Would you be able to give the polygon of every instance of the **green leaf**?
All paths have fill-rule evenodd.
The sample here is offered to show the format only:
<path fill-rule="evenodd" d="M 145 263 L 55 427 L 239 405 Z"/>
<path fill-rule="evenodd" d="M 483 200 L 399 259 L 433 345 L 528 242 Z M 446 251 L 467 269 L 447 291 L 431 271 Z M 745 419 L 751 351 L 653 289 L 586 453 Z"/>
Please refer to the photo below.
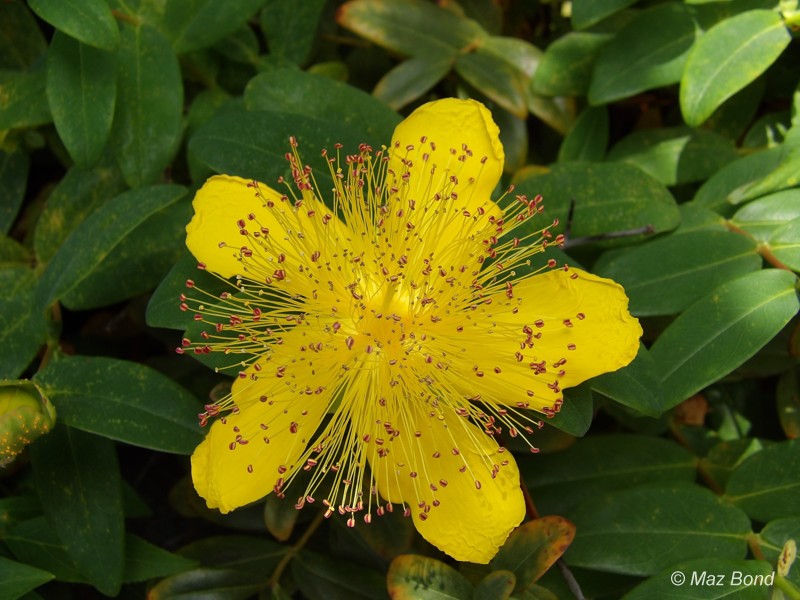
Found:
<path fill-rule="evenodd" d="M 270 111 L 284 114 L 279 118 L 281 125 L 274 123 L 268 129 L 277 130 L 270 138 L 276 140 L 274 150 L 282 156 L 288 149 L 288 137 L 295 134 L 299 139 L 300 132 L 293 132 L 293 115 L 302 116 L 317 120 L 319 129 L 317 139 L 323 139 L 326 129 L 343 132 L 348 130 L 347 140 L 358 140 L 348 152 L 354 151 L 358 144 L 362 142 L 378 146 L 389 143 L 394 129 L 400 120 L 400 116 L 377 99 L 356 88 L 323 76 L 304 72 L 296 69 L 278 68 L 261 73 L 248 82 L 244 95 L 245 106 L 252 111 Z M 322 148 L 316 145 L 311 148 L 304 149 L 316 156 Z M 258 139 L 268 132 L 256 129 L 259 133 Z M 285 167 L 285 160 L 281 159 L 281 166 Z M 336 141 L 345 143 L 345 138 Z"/>
<path fill-rule="evenodd" d="M 560 225 L 551 229 L 554 234 L 563 232 L 572 202 L 574 207 L 570 233 L 572 237 L 578 238 L 649 227 L 656 232 L 669 231 L 679 224 L 679 213 L 673 197 L 663 185 L 635 167 L 620 163 L 564 163 L 554 165 L 549 173 L 515 181 L 515 193 L 533 197 L 540 193 L 543 197 L 545 209 L 544 216 L 547 221 L 558 218 Z"/>
<path fill-rule="evenodd" d="M 275 187 L 278 176 L 288 176 L 290 172 L 285 156 L 289 148 L 289 136 L 294 135 L 298 141 L 300 154 L 304 162 L 314 168 L 316 180 L 322 190 L 330 189 L 327 161 L 320 156 L 321 149 L 333 150 L 335 143 L 342 143 L 346 153 L 355 152 L 361 143 L 369 140 L 358 130 L 341 121 L 336 122 L 323 118 L 277 112 L 254 111 L 226 113 L 215 117 L 199 130 L 190 141 L 189 149 L 198 160 L 216 172 L 251 178 Z M 391 139 L 384 138 L 381 142 L 387 144 Z M 258 131 L 259 135 L 254 137 L 252 131 Z"/>
<path fill-rule="evenodd" d="M 0 269 L 0 286 L 3 290 L 3 295 L 0 299 L 0 345 L 4 349 L 0 356 L 0 378 L 14 379 L 20 376 L 31 362 L 47 338 L 47 324 L 43 311 L 32 310 L 38 284 L 34 271 L 26 266 L 15 266 L 17 267 Z"/>
<path fill-rule="evenodd" d="M 11 153 L 0 151 L 0 233 L 6 234 L 11 230 L 23 201 L 29 172 L 30 162 L 28 155 L 19 151 Z"/>
<path fill-rule="evenodd" d="M 459 55 L 455 62 L 455 70 L 465 81 L 480 91 L 499 105 L 521 119 L 527 117 L 527 109 L 525 93 L 525 81 L 521 73 L 504 60 L 491 53 L 485 52 L 480 46 L 476 51 Z"/>
<path fill-rule="evenodd" d="M 117 55 L 118 65 L 118 91 L 111 143 L 126 182 L 133 188 L 155 181 L 172 158 L 180 141 L 181 119 L 183 107 L 183 88 L 178 61 L 167 40 L 155 29 L 147 25 L 123 27 L 121 44 Z"/>
<path fill-rule="evenodd" d="M 120 173 L 116 167 L 102 163 L 87 171 L 76 168 L 70 169 L 51 192 L 39 217 L 33 237 L 34 250 L 39 262 L 45 263 L 49 262 L 72 231 L 90 214 L 125 188 Z"/>
<path fill-rule="evenodd" d="M 373 91 L 374 96 L 392 108 L 398 110 L 411 102 L 418 99 L 440 81 L 453 67 L 453 58 L 447 54 L 440 58 L 430 57 L 418 57 L 405 60 L 385 74 L 376 85 Z"/>
<path fill-rule="evenodd" d="M 173 47 L 177 53 L 185 53 L 210 46 L 241 27 L 264 4 L 266 0 L 227 0 L 223 3 L 212 0 L 169 0 L 164 7 L 163 29 L 171 38 Z"/>
<path fill-rule="evenodd" d="M 533 461 L 520 462 L 520 469 L 537 507 L 542 514 L 565 514 L 585 498 L 592 498 L 607 493 L 650 482 L 691 482 L 696 478 L 695 458 L 687 451 L 673 442 L 650 436 L 626 434 L 616 434 L 590 437 L 578 441 L 566 451 L 550 454 L 542 454 Z"/>
<path fill-rule="evenodd" d="M 614 37 L 600 52 L 594 65 L 588 98 L 591 105 L 599 105 L 635 95 L 643 91 L 666 86 L 680 81 L 687 55 L 695 39 L 695 23 L 689 11 L 682 3 L 668 2 L 640 12 L 624 27 Z M 658 27 L 653 27 L 652 23 L 658 23 Z"/>
<path fill-rule="evenodd" d="M 229 534 L 201 539 L 181 548 L 180 555 L 188 559 L 196 561 L 206 567 L 214 567 L 224 569 L 234 569 L 244 573 L 260 575 L 273 572 L 283 558 L 289 548 L 265 537 L 259 537 Z"/>
<path fill-rule="evenodd" d="M 127 534 L 125 541 L 125 563 L 123 577 L 124 582 L 137 582 L 172 575 L 196 567 L 197 563 L 162 549 L 134 535 Z"/>
<path fill-rule="evenodd" d="M 792 369 L 783 373 L 779 379 L 776 390 L 777 410 L 780 423 L 783 430 L 787 438 L 792 439 L 800 438 L 800 387 L 798 383 L 798 376 L 796 370 Z"/>
<path fill-rule="evenodd" d="M 788 440 L 767 447 L 751 456 L 735 469 L 728 482 L 725 493 L 725 498 L 743 510 L 753 519 L 765 522 L 774 519 L 797 515 L 797 500 L 800 489 L 800 480 L 797 475 L 800 470 L 800 440 Z"/>
<path fill-rule="evenodd" d="M 45 92 L 46 86 L 46 79 L 44 65 L 39 64 L 27 71 L 10 71 L 0 70 L 0 130 L 32 127 L 49 123 L 52 119 Z"/>
<path fill-rule="evenodd" d="M 800 168 L 800 128 L 793 128 L 787 132 L 783 143 L 779 147 L 781 151 L 780 162 L 774 170 L 766 175 L 763 179 L 747 183 L 732 191 L 727 198 L 730 203 L 737 204 L 751 200 L 767 194 L 788 188 L 794 187 L 800 183 L 800 176 L 798 172 Z"/>
<path fill-rule="evenodd" d="M 267 0 L 261 13 L 260 18 L 261 27 L 265 34 L 269 46 L 270 54 L 290 60 L 299 65 L 305 64 L 314 45 L 318 26 L 321 20 L 326 0 L 309 0 L 299 3 L 294 0 Z"/>
<path fill-rule="evenodd" d="M 651 348 L 651 354 L 660 369 L 665 392 L 665 402 L 668 407 L 674 406 L 730 372 L 751 357 L 782 329 L 797 312 L 799 305 L 795 288 L 796 279 L 791 272 L 770 269 L 754 272 L 721 285 L 691 306 L 666 328 Z"/>
<path fill-rule="evenodd" d="M 340 25 L 383 47 L 407 56 L 442 56 L 446 54 L 453 56 L 475 46 L 487 34 L 476 22 L 456 15 L 431 3 L 420 0 L 351 0 L 340 7 L 337 13 L 337 20 Z"/>
<path fill-rule="evenodd" d="M 612 36 L 605 34 L 582 32 L 570 32 L 555 40 L 546 50 L 531 82 L 531 92 L 548 96 L 583 96 L 588 92 L 593 68 L 601 49 L 608 43 Z"/>
<path fill-rule="evenodd" d="M 205 600 L 245 600 L 252 597 L 267 584 L 264 573 L 249 573 L 233 569 L 215 568 L 200 568 L 174 575 L 162 580 L 147 592 L 147 600 L 185 600 L 191 598 L 201 598 Z"/>
<path fill-rule="evenodd" d="M 153 213 L 120 240 L 110 253 L 93 266 L 91 273 L 61 297 L 63 305 L 74 310 L 83 310 L 110 305 L 154 289 L 181 255 L 184 248 L 185 227 L 192 217 L 191 203 L 188 197 L 182 196 L 176 201 Z"/>
<path fill-rule="evenodd" d="M 178 260 L 153 293 L 148 304 L 146 315 L 147 324 L 151 327 L 156 327 L 183 330 L 188 329 L 193 322 L 193 313 L 181 310 L 179 296 L 187 290 L 186 282 L 190 279 L 194 281 L 196 287 L 217 297 L 221 291 L 231 290 L 230 286 L 206 271 L 198 268 L 198 261 L 185 249 L 183 256 Z"/>
<path fill-rule="evenodd" d="M 46 517 L 38 516 L 22 522 L 11 528 L 4 540 L 8 546 L 15 558 L 25 563 L 53 574 L 58 581 L 74 583 L 89 583 L 87 579 L 77 570 L 66 549 Z"/>
<path fill-rule="evenodd" d="M 620 404 L 631 408 L 645 415 L 652 417 L 659 417 L 664 410 L 663 403 L 663 391 L 659 375 L 655 364 L 644 345 L 640 345 L 636 358 L 626 367 L 613 372 L 604 374 L 590 380 L 589 384 L 592 390 L 601 394 Z"/>
<path fill-rule="evenodd" d="M 758 452 L 763 448 L 763 444 L 758 440 L 743 438 L 719 442 L 709 450 L 707 455 L 700 460 L 699 467 L 705 479 L 716 484 L 718 489 L 723 489 L 726 485 L 731 473 L 741 462 L 754 453 Z"/>
<path fill-rule="evenodd" d="M 392 562 L 386 577 L 387 586 L 392 600 L 471 600 L 473 596 L 473 588 L 465 578 L 451 567 L 435 559 L 416 555 L 400 555 Z"/>
<path fill-rule="evenodd" d="M 516 585 L 516 578 L 513 572 L 500 570 L 492 572 L 483 578 L 476 586 L 473 593 L 473 600 L 508 600 Z"/>
<path fill-rule="evenodd" d="M 9 600 L 15 600 L 23 596 L 28 592 L 54 578 L 52 574 L 47 572 L 0 556 L 0 597 Z"/>
<path fill-rule="evenodd" d="M 770 239 L 781 226 L 800 217 L 800 189 L 791 189 L 777 192 L 748 203 L 738 210 L 730 220 L 731 224 L 740 229 L 745 231 L 759 242 L 765 242 Z"/>
<path fill-rule="evenodd" d="M 621 10 L 634 3 L 636 0 L 594 0 L 590 2 L 580 0 L 574 3 L 572 10 L 572 24 L 575 29 L 583 29 L 592 25 Z"/>
<path fill-rule="evenodd" d="M 680 88 L 680 105 L 686 123 L 692 126 L 700 125 L 727 99 L 757 78 L 773 63 L 791 41 L 791 36 L 779 13 L 768 10 L 750 10 L 725 20 L 713 26 L 696 42 L 688 56 Z"/>
<path fill-rule="evenodd" d="M 700 188 L 692 201 L 698 206 L 715 210 L 725 215 L 730 215 L 733 211 L 733 207 L 729 202 L 728 198 L 734 191 L 747 184 L 760 180 L 775 170 L 780 163 L 783 155 L 783 147 L 777 147 L 743 157 L 729 163 L 708 179 Z"/>
<path fill-rule="evenodd" d="M 667 186 L 705 180 L 738 157 L 732 141 L 714 132 L 703 130 L 695 130 L 685 127 L 636 131 L 620 141 L 610 151 L 607 158 L 611 161 L 623 161 L 638 167 Z"/>
<path fill-rule="evenodd" d="M 603 161 L 605 155 L 609 137 L 609 123 L 608 112 L 605 107 L 587 107 L 578 117 L 560 147 L 558 155 L 558 162 L 579 161 L 599 162 Z"/>
<path fill-rule="evenodd" d="M 121 500 L 121 485 L 114 444 L 108 440 L 58 424 L 49 434 L 38 439 L 30 448 L 37 488 L 46 516 L 80 573 L 102 593 L 113 597 L 119 590 L 122 582 L 124 558 L 124 519 Z"/>
<path fill-rule="evenodd" d="M 115 50 L 119 44 L 120 40 L 119 28 L 106 1 L 102 0 L 28 0 L 29 7 L 41 18 L 60 31 L 83 43 L 105 50 Z"/>
<path fill-rule="evenodd" d="M 98 357 L 67 357 L 51 362 L 33 378 L 57 409 L 59 418 L 72 427 L 135 445 L 160 451 L 190 454 L 203 437 L 196 415 L 200 407 L 195 397 L 166 376 L 146 366 L 127 361 Z"/>
<path fill-rule="evenodd" d="M 41 505 L 37 497 L 33 495 L 17 495 L 0 499 L 0 536 L 6 537 L 8 529 L 23 521 L 36 517 L 41 516 L 42 512 Z"/>
<path fill-rule="evenodd" d="M 700 230 L 683 234 L 672 234 L 614 254 L 609 260 L 600 260 L 595 266 L 595 272 L 599 275 L 613 279 L 624 287 L 629 298 L 631 312 L 638 316 L 647 316 L 677 314 L 721 284 L 761 268 L 762 260 L 757 252 L 756 243 L 748 237 L 727 231 L 708 231 Z"/>
<path fill-rule="evenodd" d="M 594 403 L 591 388 L 586 384 L 564 390 L 564 402 L 555 416 L 547 418 L 546 423 L 560 430 L 577 437 L 583 436 L 588 430 L 591 425 L 594 412 Z"/>
<path fill-rule="evenodd" d="M 60 32 L 55 32 L 47 57 L 47 96 L 56 129 L 72 158 L 79 167 L 88 168 L 98 161 L 110 134 L 116 96 L 116 62 L 113 54 L 81 43 Z"/>
<path fill-rule="evenodd" d="M 707 557 L 674 565 L 637 586 L 623 597 L 623 600 L 648 600 L 654 598 L 674 598 L 678 597 L 685 599 L 719 600 L 733 598 L 744 600 L 763 600 L 768 597 L 770 576 L 773 572 L 773 567 L 765 561 L 743 560 L 734 560 L 712 557 Z"/>
<path fill-rule="evenodd" d="M 785 543 L 789 540 L 794 540 L 796 541 L 800 539 L 800 517 L 794 517 L 785 518 L 773 520 L 766 524 L 758 535 L 760 543 L 759 545 L 763 552 L 765 558 L 773 564 L 777 562 Z M 796 570 L 797 564 L 795 564 L 790 572 L 790 576 L 796 581 L 800 580 L 800 573 Z"/>
<path fill-rule="evenodd" d="M 275 494 L 269 494 L 266 498 L 264 504 L 264 521 L 267 529 L 274 538 L 281 542 L 286 542 L 291 536 L 299 516 L 299 512 L 295 507 L 293 503 L 288 501 L 284 498 L 280 498 Z"/>
<path fill-rule="evenodd" d="M 0 6 L 0 69 L 26 69 L 30 67 L 45 53 L 47 45 L 44 37 L 35 19 L 24 2 L 2 2 Z"/>
<path fill-rule="evenodd" d="M 72 233 L 49 263 L 43 275 L 39 293 L 40 305 L 44 306 L 68 293 L 93 272 L 97 265 L 109 256 L 128 234 L 152 215 L 176 202 L 186 194 L 186 188 L 174 185 L 162 185 L 138 188 L 122 194 L 105 204 L 83 221 Z"/>
<path fill-rule="evenodd" d="M 768 241 L 768 246 L 773 256 L 785 265 L 796 271 L 800 270 L 800 217 L 797 217 L 777 228 Z"/>
<path fill-rule="evenodd" d="M 553 515 L 541 517 L 525 523 L 512 532 L 508 539 L 490 564 L 493 570 L 501 569 L 513 572 L 516 577 L 516 585 L 513 591 L 520 591 L 526 589 L 536 582 L 563 554 L 574 539 L 575 531 L 574 525 L 562 517 Z"/>
<path fill-rule="evenodd" d="M 598 496 L 592 496 L 567 515 L 577 527 L 577 535 L 566 555 L 568 564 L 605 571 L 635 575 L 652 575 L 678 562 L 707 556 L 736 559 L 744 558 L 747 550 L 746 536 L 750 533 L 750 520 L 742 511 L 723 502 L 707 489 L 688 484 L 658 484 L 631 488 Z"/>
<path fill-rule="evenodd" d="M 386 590 L 387 580 L 382 574 L 349 562 L 334 559 L 322 554 L 313 553 L 307 550 L 302 550 L 291 564 L 291 569 L 296 583 L 306 597 L 330 600 L 388 600 L 389 596 Z"/>

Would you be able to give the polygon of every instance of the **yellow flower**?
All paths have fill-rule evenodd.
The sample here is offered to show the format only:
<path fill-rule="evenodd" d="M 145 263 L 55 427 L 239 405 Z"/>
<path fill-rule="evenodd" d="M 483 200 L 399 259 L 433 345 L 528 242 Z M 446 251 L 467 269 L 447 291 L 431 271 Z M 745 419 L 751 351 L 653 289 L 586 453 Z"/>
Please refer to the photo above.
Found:
<path fill-rule="evenodd" d="M 183 341 L 196 352 L 224 352 L 239 360 L 230 396 L 209 407 L 201 418 L 218 417 L 191 459 L 194 485 L 209 506 L 227 512 L 273 493 L 283 496 L 295 476 L 302 472 L 306 483 L 297 485 L 297 507 L 317 501 L 330 513 L 341 512 L 352 527 L 358 518 L 368 522 L 399 504 L 425 539 L 458 560 L 487 563 L 526 514 L 514 457 L 497 443 L 498 435 L 523 436 L 541 425 L 535 411 L 552 416 L 562 404 L 562 389 L 628 364 L 636 354 L 641 328 L 628 312 L 625 293 L 618 284 L 572 268 L 546 269 L 531 273 L 529 257 L 544 250 L 550 235 L 546 228 L 530 226 L 541 209 L 540 200 L 507 194 L 503 211 L 490 197 L 502 173 L 504 156 L 497 128 L 485 107 L 476 101 L 448 99 L 423 105 L 397 127 L 390 147 L 376 152 L 363 145 L 355 155 L 328 157 L 334 188 L 330 194 L 317 188 L 316 175 L 301 163 L 294 139 L 289 158 L 293 181 L 283 182 L 285 194 L 259 183 L 229 176 L 211 177 L 194 199 L 195 216 L 187 227 L 187 246 L 205 269 L 231 281 L 231 290 L 215 298 L 196 288 L 182 306 L 208 325 L 201 339 Z"/>

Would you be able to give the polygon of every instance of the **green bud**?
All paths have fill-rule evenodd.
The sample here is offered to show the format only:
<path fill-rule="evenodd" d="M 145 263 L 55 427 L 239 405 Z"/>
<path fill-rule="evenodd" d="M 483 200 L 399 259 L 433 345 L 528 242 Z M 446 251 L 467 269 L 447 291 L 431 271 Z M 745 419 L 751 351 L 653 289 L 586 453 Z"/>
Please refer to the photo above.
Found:
<path fill-rule="evenodd" d="M 36 385 L 28 381 L 0 381 L 0 466 L 5 466 L 12 462 L 25 447 L 53 427 L 56 417 L 55 409 L 40 391 Z"/>

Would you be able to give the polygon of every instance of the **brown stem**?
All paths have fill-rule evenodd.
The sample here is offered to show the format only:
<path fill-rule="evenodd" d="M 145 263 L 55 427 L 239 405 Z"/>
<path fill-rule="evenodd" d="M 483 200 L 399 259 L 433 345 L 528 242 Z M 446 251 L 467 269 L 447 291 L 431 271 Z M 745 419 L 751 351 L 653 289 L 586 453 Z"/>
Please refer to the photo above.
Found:
<path fill-rule="evenodd" d="M 320 510 L 312 521 L 302 535 L 293 546 L 289 548 L 273 572 L 269 580 L 268 584 L 270 588 L 274 588 L 278 583 L 284 571 L 299 552 L 305 545 L 324 520 L 325 511 Z"/>

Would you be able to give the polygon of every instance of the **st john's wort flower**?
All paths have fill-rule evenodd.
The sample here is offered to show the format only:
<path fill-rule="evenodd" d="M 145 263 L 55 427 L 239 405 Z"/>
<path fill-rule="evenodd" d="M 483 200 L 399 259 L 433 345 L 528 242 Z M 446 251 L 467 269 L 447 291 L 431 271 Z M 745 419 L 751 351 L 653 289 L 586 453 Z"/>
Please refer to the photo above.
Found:
<path fill-rule="evenodd" d="M 196 288 L 183 297 L 183 307 L 208 326 L 200 339 L 184 340 L 184 347 L 198 353 L 225 352 L 239 371 L 229 396 L 208 407 L 201 420 L 214 418 L 207 436 L 192 456 L 192 476 L 197 490 L 210 507 L 227 512 L 273 493 L 291 493 L 298 507 L 317 501 L 329 514 L 340 512 L 352 527 L 358 519 L 368 522 L 397 506 L 412 518 L 422 536 L 457 560 L 487 563 L 526 514 L 515 458 L 497 443 L 498 435 L 525 436 L 541 425 L 539 417 L 559 411 L 563 389 L 629 364 L 637 352 L 641 326 L 628 312 L 626 295 L 618 284 L 573 268 L 530 269 L 530 256 L 543 251 L 551 234 L 535 220 L 542 220 L 540 199 L 505 194 L 503 210 L 490 197 L 502 173 L 504 152 L 489 112 L 478 101 L 447 99 L 423 105 L 398 126 L 389 147 L 376 152 L 364 145 L 353 155 L 327 155 L 334 189 L 321 189 L 320 178 L 301 162 L 294 139 L 287 155 L 293 175 L 280 190 L 232 176 L 213 176 L 194 197 L 195 216 L 187 227 L 187 245 L 204 269 L 230 281 L 230 290 L 216 298 Z M 304 472 L 304 483 L 288 488 L 297 474 Z"/>

